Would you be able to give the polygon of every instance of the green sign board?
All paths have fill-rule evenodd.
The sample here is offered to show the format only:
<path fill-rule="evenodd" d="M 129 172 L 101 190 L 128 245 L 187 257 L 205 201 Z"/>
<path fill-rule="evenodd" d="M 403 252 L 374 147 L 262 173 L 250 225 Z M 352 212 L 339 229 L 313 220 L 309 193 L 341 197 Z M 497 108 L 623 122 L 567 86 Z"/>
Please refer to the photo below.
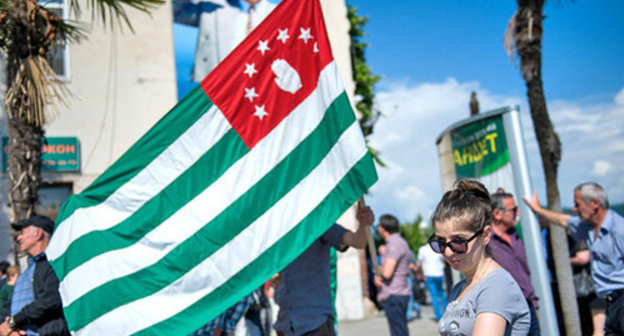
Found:
<path fill-rule="evenodd" d="M 47 137 L 42 140 L 42 170 L 51 171 L 80 171 L 80 166 L 79 143 L 77 137 Z M 7 150 L 9 139 L 8 137 L 2 137 L 3 154 L 2 161 L 2 167 L 3 171 L 6 171 L 8 166 L 7 155 L 8 151 Z"/>
<path fill-rule="evenodd" d="M 503 123 L 501 115 L 491 117 L 479 120 L 459 128 L 455 129 L 451 132 L 451 138 L 453 149 L 453 157 L 455 165 L 457 177 L 471 178 L 475 178 L 491 174 L 499 169 L 509 162 L 509 156 Z"/>

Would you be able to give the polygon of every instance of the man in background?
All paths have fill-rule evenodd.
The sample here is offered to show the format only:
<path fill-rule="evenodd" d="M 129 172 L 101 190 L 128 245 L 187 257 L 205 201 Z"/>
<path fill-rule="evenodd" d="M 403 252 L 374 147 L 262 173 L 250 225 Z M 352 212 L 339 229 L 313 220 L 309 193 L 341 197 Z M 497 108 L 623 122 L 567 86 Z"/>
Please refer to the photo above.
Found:
<path fill-rule="evenodd" d="M 518 209 L 512 194 L 501 191 L 491 195 L 492 205 L 492 224 L 493 234 L 488 244 L 491 250 L 493 259 L 510 273 L 521 289 L 528 304 L 531 317 L 531 324 L 529 332 L 530 336 L 540 335 L 540 330 L 536 312 L 538 305 L 538 298 L 531 283 L 530 271 L 528 266 L 527 259 L 523 243 L 520 239 L 516 231 Z"/>
<path fill-rule="evenodd" d="M 386 214 L 380 217 L 378 228 L 378 232 L 381 237 L 386 243 L 386 249 L 383 255 L 380 270 L 380 274 L 375 276 L 376 285 L 381 288 L 378 298 L 386 314 L 390 330 L 392 336 L 399 336 L 408 335 L 407 322 L 406 313 L 411 291 L 407 279 L 410 273 L 409 265 L 412 260 L 412 253 L 407 243 L 399 234 L 399 223 L 396 217 Z"/>
<path fill-rule="evenodd" d="M 442 286 L 444 279 L 444 263 L 443 254 L 435 253 L 428 244 L 427 244 L 420 247 L 418 253 L 418 269 L 422 271 L 425 277 L 425 283 L 430 294 L 432 305 L 434 309 L 435 317 L 438 322 L 441 319 L 447 304 L 446 296 Z"/>
<path fill-rule="evenodd" d="M 337 251 L 345 251 L 349 246 L 361 249 L 365 247 L 367 242 L 366 232 L 374 220 L 374 214 L 368 206 L 358 210 L 357 217 L 359 226 L 356 232 L 348 230 L 337 224 L 332 225 L 329 230 L 316 240 L 296 259 L 278 274 L 280 275 L 273 280 L 276 287 L 275 299 L 280 309 L 274 328 L 280 336 L 335 336 L 335 332 L 330 285 L 330 248 L 334 247 Z"/>
<path fill-rule="evenodd" d="M 54 223 L 50 218 L 36 215 L 25 220 L 12 224 L 13 229 L 19 232 L 17 238 L 21 251 L 27 253 L 29 257 L 27 269 L 21 273 L 14 287 L 12 296 L 8 307 L 3 315 L 7 317 L 0 326 L 0 335 L 5 336 L 16 333 L 31 335 L 70 335 L 63 313 L 61 300 L 59 292 L 59 280 L 50 265 L 44 252 L 48 245 L 54 228 Z"/>
<path fill-rule="evenodd" d="M 532 200 L 523 199 L 533 212 L 550 222 L 568 229 L 574 240 L 587 240 L 591 258 L 591 270 L 597 295 L 607 301 L 605 328 L 605 335 L 624 335 L 624 219 L 614 211 L 609 209 L 609 202 L 606 192 L 599 184 L 592 182 L 579 184 L 574 190 L 574 210 L 579 216 L 572 216 L 542 208 L 534 191 Z"/>

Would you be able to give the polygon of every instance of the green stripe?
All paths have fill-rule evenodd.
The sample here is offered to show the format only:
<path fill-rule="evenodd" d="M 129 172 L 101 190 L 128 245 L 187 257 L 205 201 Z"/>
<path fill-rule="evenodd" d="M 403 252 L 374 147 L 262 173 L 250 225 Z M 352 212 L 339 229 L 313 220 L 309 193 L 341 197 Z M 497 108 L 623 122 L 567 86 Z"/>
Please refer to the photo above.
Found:
<path fill-rule="evenodd" d="M 73 195 L 64 202 L 57 218 L 57 225 L 67 218 L 77 209 L 96 205 L 104 201 L 120 187 L 135 176 L 175 141 L 211 107 L 212 103 L 199 84 L 181 101 L 161 119 L 142 137 L 131 147 L 112 165 L 90 185 L 78 195 Z"/>
<path fill-rule="evenodd" d="M 233 164 L 250 151 L 248 148 L 232 128 L 208 151 L 174 181 L 124 221 L 110 229 L 103 231 L 93 231 L 72 242 L 67 248 L 64 254 L 51 263 L 62 281 L 69 272 L 97 255 L 110 251 L 128 247 L 137 242 L 191 200 L 202 192 L 215 181 Z"/>
<path fill-rule="evenodd" d="M 284 159 L 257 183 L 213 220 L 155 264 L 125 277 L 108 282 L 81 297 L 65 309 L 65 313 L 72 322 L 72 330 L 79 329 L 99 316 L 115 308 L 132 301 L 151 295 L 176 280 L 219 249 L 264 213 L 293 188 L 318 165 L 337 141 L 341 134 L 352 124 L 356 122 L 345 93 L 343 93 L 333 103 L 326 112 L 319 126 Z M 97 302 L 98 309 L 91 308 Z"/>
<path fill-rule="evenodd" d="M 268 249 L 259 257 L 234 276 L 230 280 L 178 314 L 168 319 L 134 334 L 137 335 L 169 335 L 174 334 L 185 335 L 193 332 L 262 284 L 274 274 L 281 270 L 289 264 L 321 235 L 376 181 L 377 177 L 370 153 L 367 153 L 311 213 L 307 217 L 275 244 Z"/>

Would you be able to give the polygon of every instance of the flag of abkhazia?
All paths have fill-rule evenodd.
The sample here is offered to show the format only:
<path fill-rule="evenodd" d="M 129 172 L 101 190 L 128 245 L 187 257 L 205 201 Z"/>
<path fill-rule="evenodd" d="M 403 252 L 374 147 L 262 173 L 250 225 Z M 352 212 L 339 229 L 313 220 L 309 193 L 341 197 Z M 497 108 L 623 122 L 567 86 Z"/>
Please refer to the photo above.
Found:
<path fill-rule="evenodd" d="M 64 203 L 50 244 L 46 253 L 59 279 L 64 310 L 70 329 L 77 335 L 184 335 L 200 327 L 286 266 L 319 236 L 376 181 L 377 176 L 333 59 L 318 0 L 287 0 L 282 2 L 262 24 L 186 97 L 90 186 Z"/>

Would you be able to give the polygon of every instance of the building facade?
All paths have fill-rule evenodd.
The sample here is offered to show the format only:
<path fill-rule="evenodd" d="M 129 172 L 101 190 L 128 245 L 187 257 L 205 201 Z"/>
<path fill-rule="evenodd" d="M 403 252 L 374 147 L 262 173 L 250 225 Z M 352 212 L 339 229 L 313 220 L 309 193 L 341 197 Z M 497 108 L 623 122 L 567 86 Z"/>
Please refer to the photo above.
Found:
<path fill-rule="evenodd" d="M 48 161 L 42 172 L 42 183 L 39 193 L 38 212 L 55 217 L 61 204 L 69 194 L 78 193 L 93 181 L 176 103 L 177 96 L 170 1 L 152 11 L 150 15 L 131 9 L 127 10 L 135 32 L 115 26 L 113 30 L 98 23 L 82 22 L 88 29 L 88 38 L 81 43 L 69 45 L 63 50 L 58 50 L 51 64 L 72 94 L 68 107 L 59 106 L 59 112 L 45 128 L 48 145 L 44 146 L 44 151 L 66 155 L 58 160 Z M 0 259 L 11 259 L 13 255 L 11 234 L 9 226 L 8 174 L 3 170 L 0 181 Z M 48 2 L 58 13 L 69 17 L 68 3 L 62 0 Z M 5 106 L 0 115 L 0 136 L 6 139 L 7 133 Z M 81 19 L 91 19 L 91 13 L 84 12 Z M 1 90 L 6 91 L 6 83 L 3 79 Z M 81 6 L 87 8 L 87 1 L 83 0 Z M 2 79 L 6 76 L 2 66 Z"/>

